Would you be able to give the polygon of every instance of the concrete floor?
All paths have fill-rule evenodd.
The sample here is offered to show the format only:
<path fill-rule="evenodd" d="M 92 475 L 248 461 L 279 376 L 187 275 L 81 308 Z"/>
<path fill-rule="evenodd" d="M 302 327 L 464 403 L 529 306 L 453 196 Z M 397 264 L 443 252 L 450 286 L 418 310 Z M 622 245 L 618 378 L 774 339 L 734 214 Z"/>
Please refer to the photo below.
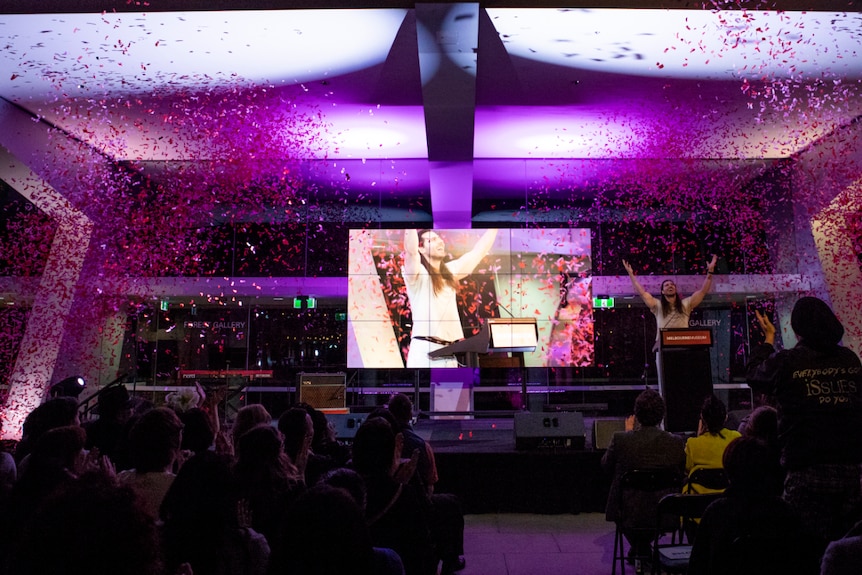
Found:
<path fill-rule="evenodd" d="M 611 575 L 614 534 L 614 524 L 606 521 L 603 513 L 583 513 L 575 515 L 497 514 L 465 515 L 465 549 L 466 567 L 460 575 Z"/>

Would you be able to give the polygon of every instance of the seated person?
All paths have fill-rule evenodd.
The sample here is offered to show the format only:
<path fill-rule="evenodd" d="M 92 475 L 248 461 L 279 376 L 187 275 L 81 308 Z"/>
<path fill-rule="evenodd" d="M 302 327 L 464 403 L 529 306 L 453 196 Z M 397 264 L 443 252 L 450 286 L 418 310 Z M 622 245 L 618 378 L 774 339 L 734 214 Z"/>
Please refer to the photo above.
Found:
<path fill-rule="evenodd" d="M 134 468 L 118 473 L 117 478 L 120 484 L 130 486 L 139 498 L 145 510 L 156 520 L 159 515 L 159 509 L 166 493 L 175 477 L 174 466 L 181 462 L 182 423 L 174 411 L 167 407 L 157 407 L 143 414 L 130 430 L 129 443 L 130 455 Z"/>
<path fill-rule="evenodd" d="M 724 427 L 727 417 L 727 410 L 725 405 L 716 395 L 710 395 L 704 402 L 701 410 L 697 436 L 688 439 L 685 446 L 686 458 L 686 474 L 690 476 L 695 471 L 699 469 L 719 469 L 723 467 L 722 459 L 727 445 L 733 440 L 742 435 L 737 431 L 728 429 Z M 719 492 L 724 489 L 701 485 L 697 483 L 687 483 L 686 492 L 697 493 L 710 493 Z"/>
<path fill-rule="evenodd" d="M 658 428 L 665 414 L 664 401 L 657 391 L 647 388 L 636 398 L 634 410 L 634 430 L 615 433 L 602 459 L 602 465 L 612 478 L 606 509 L 606 520 L 616 522 L 625 519 L 624 534 L 631 545 L 630 557 L 649 555 L 649 546 L 652 536 L 646 533 L 633 531 L 633 529 L 654 527 L 658 500 L 670 491 L 638 494 L 636 498 L 624 501 L 621 493 L 620 480 L 625 472 L 636 469 L 676 469 L 682 477 L 686 460 L 683 439 Z M 630 513 L 623 513 L 623 504 Z"/>
<path fill-rule="evenodd" d="M 793 508 L 781 498 L 783 473 L 780 466 L 777 453 L 758 440 L 751 438 L 738 438 L 729 444 L 725 452 L 723 463 L 729 480 L 729 486 L 722 497 L 709 505 L 702 517 L 692 549 L 688 571 L 688 575 L 706 575 L 739 573 L 743 568 L 775 573 L 811 572 L 811 564 L 801 541 L 801 522 Z M 752 546 L 743 548 L 739 544 L 745 537 L 755 542 Z M 776 562 L 788 559 L 786 568 L 776 568 Z M 767 561 L 767 567 L 754 565 L 759 560 Z"/>
<path fill-rule="evenodd" d="M 430 507 L 426 496 L 417 485 L 400 472 L 405 466 L 400 466 L 401 436 L 397 436 L 389 422 L 383 417 L 369 417 L 358 430 L 353 445 L 352 468 L 363 477 L 366 487 L 366 520 L 369 527 L 373 546 L 393 549 L 401 558 L 407 575 L 436 575 L 438 563 L 430 531 L 431 526 Z M 410 466 L 414 470 L 419 457 L 413 457 Z"/>
<path fill-rule="evenodd" d="M 862 561 L 862 521 L 860 521 L 841 539 L 831 542 L 827 547 L 822 559 L 820 573 L 822 575 L 858 575 Z"/>

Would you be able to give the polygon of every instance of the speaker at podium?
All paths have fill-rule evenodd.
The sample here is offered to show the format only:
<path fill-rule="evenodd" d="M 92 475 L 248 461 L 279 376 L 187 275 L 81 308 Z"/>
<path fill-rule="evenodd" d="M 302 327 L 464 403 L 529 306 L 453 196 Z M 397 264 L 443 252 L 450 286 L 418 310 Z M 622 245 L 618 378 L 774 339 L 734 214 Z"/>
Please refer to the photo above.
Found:
<path fill-rule="evenodd" d="M 577 449 L 584 449 L 586 436 L 583 414 L 578 412 L 533 413 L 526 412 L 514 414 L 514 432 L 516 449 L 532 449 L 540 447 L 559 447 Z"/>

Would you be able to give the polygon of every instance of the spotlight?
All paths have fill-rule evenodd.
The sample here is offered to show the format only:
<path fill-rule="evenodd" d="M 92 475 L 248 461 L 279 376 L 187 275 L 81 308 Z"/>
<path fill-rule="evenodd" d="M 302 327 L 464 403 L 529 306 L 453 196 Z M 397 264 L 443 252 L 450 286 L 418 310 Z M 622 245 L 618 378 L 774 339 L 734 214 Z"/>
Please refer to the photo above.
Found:
<path fill-rule="evenodd" d="M 50 388 L 50 397 L 70 397 L 77 398 L 83 390 L 86 385 L 85 379 L 80 376 L 73 376 L 62 380 L 54 385 Z"/>

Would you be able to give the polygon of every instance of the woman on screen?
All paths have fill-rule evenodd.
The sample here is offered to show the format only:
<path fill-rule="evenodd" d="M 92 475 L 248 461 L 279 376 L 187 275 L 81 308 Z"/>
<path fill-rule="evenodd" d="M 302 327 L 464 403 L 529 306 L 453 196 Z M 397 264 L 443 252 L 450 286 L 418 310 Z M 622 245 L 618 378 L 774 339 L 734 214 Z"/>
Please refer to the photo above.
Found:
<path fill-rule="evenodd" d="M 594 360 L 593 326 L 591 288 L 591 278 L 561 273 L 560 278 L 560 302 L 553 319 L 546 362 L 549 367 L 567 367 L 592 365 Z M 564 379 L 558 372 L 558 382 Z"/>
<path fill-rule="evenodd" d="M 406 368 L 435 367 L 458 367 L 454 356 L 431 360 L 428 353 L 464 337 L 456 297 L 459 281 L 470 274 L 491 249 L 497 234 L 496 228 L 487 230 L 471 250 L 456 259 L 448 260 L 445 242 L 435 231 L 407 229 L 404 236 L 404 262 L 402 271 L 413 319 L 411 338 Z"/>

